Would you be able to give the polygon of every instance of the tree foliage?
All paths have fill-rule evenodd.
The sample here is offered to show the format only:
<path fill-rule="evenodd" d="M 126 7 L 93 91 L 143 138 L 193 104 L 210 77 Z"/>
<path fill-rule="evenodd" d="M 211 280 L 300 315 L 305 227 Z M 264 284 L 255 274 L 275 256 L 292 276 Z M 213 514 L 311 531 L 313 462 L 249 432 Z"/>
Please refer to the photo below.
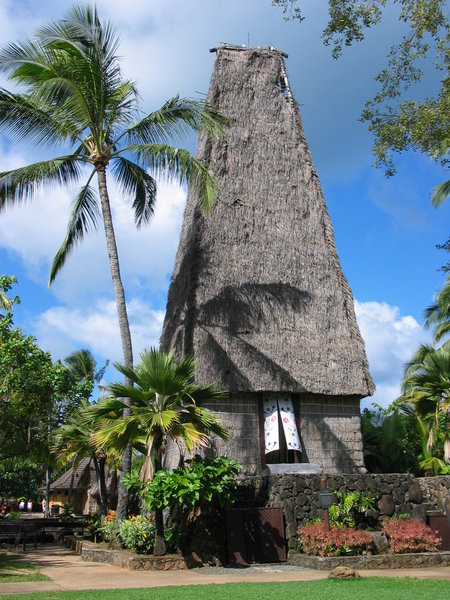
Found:
<path fill-rule="evenodd" d="M 42 466 L 29 459 L 13 458 L 0 462 L 0 497 L 4 499 L 16 499 L 21 498 L 37 500 L 37 488 L 42 484 L 43 474 Z"/>
<path fill-rule="evenodd" d="M 365 464 L 370 473 L 396 472 L 398 473 L 405 472 L 420 473 L 419 462 L 421 447 L 421 441 L 417 425 L 415 414 L 405 414 L 395 403 L 385 409 L 375 404 L 373 409 L 364 409 L 361 418 Z"/>
<path fill-rule="evenodd" d="M 49 433 L 70 416 L 84 398 L 89 397 L 90 383 L 78 382 L 71 371 L 59 361 L 53 363 L 50 354 L 40 349 L 32 335 L 25 335 L 20 328 L 14 328 L 11 311 L 7 311 L 4 316 L 0 316 L 0 458 L 4 460 L 10 457 L 27 456 L 42 460 L 49 460 Z M 9 291 L 15 282 L 14 278 L 1 276 L 1 284 L 4 292 Z M 14 303 L 18 301 L 17 296 L 10 301 Z"/>
<path fill-rule="evenodd" d="M 388 4 L 398 4 L 398 19 L 406 31 L 398 43 L 392 46 L 387 56 L 387 66 L 375 77 L 380 89 L 373 99 L 367 101 L 360 119 L 367 124 L 374 137 L 373 150 L 377 166 L 385 166 L 388 176 L 396 172 L 392 153 L 410 150 L 416 150 L 426 154 L 443 165 L 447 164 L 450 144 L 450 79 L 448 75 L 450 56 L 448 44 L 450 37 L 450 27 L 446 0 L 335 0 L 329 0 L 329 20 L 323 32 L 324 44 L 333 46 L 332 53 L 335 59 L 341 55 L 344 45 L 349 46 L 364 39 L 365 31 L 379 23 Z M 424 65 L 432 65 L 440 85 L 433 95 L 421 100 L 414 97 L 414 87 L 424 79 Z M 273 0 L 273 4 L 282 7 L 285 18 L 303 20 L 302 0 Z M 433 200 L 436 205 L 448 196 L 448 181 L 434 191 Z"/>

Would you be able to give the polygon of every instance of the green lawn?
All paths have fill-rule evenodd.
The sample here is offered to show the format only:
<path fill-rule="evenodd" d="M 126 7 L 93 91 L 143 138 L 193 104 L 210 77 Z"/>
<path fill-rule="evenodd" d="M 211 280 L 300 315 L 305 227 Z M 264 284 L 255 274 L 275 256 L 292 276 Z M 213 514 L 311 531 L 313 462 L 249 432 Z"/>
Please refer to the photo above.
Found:
<path fill-rule="evenodd" d="M 10 554 L 0 550 L 0 584 L 8 582 L 38 581 L 48 580 L 48 577 L 40 574 L 38 568 L 32 565 L 22 561 L 18 555 Z"/>
<path fill-rule="evenodd" d="M 311 582 L 267 583 L 241 583 L 221 585 L 183 586 L 147 589 L 105 590 L 70 592 L 49 592 L 33 594 L 8 595 L 8 600 L 144 600 L 172 600 L 176 597 L 180 600 L 299 600 L 412 600 L 435 600 L 441 598 L 450 597 L 450 581 L 380 578 L 365 578 L 351 581 L 327 580 Z"/>

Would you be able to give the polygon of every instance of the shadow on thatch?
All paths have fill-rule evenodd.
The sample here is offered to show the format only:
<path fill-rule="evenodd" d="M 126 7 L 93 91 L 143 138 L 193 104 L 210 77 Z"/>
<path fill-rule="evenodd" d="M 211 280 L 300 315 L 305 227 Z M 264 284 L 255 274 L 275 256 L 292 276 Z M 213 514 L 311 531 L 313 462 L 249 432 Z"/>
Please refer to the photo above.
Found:
<path fill-rule="evenodd" d="M 298 289 L 289 284 L 283 283 L 275 283 L 255 284 L 250 283 L 238 286 L 225 286 L 221 292 L 202 306 L 198 317 L 200 325 L 225 328 L 233 335 L 258 332 L 275 319 L 281 323 L 287 321 L 289 314 L 293 312 L 301 313 L 311 298 L 309 293 Z"/>
<path fill-rule="evenodd" d="M 251 389 L 251 383 L 232 360 L 230 355 L 213 336 L 210 330 L 206 330 L 198 321 L 197 326 L 205 330 L 207 334 L 205 345 L 206 354 L 210 357 L 210 363 L 215 372 L 220 374 L 221 379 L 220 384 L 233 391 L 238 391 L 244 389 Z M 240 352 L 239 356 L 246 356 L 246 360 L 252 363 L 252 370 L 259 370 L 272 376 L 273 380 L 278 382 L 281 389 L 297 389 L 301 388 L 301 384 L 292 377 L 288 371 L 243 338 L 235 334 L 234 340 L 239 346 Z M 256 391 L 267 391 L 261 389 Z"/>

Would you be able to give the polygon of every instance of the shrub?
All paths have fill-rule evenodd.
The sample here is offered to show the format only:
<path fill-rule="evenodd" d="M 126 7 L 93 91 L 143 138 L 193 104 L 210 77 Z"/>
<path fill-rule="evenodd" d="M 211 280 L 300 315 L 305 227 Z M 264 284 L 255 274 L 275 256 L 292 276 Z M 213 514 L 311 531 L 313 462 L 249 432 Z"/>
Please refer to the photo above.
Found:
<path fill-rule="evenodd" d="M 115 535 L 114 531 L 115 529 L 115 523 L 116 511 L 109 510 L 104 520 L 102 525 L 97 529 L 103 541 L 108 542 L 112 541 Z"/>
<path fill-rule="evenodd" d="M 236 487 L 235 478 L 241 467 L 236 461 L 225 457 L 219 457 L 212 459 L 203 459 L 197 456 L 186 465 L 169 472 L 164 470 L 156 472 L 153 481 L 147 483 L 147 487 L 142 492 L 148 510 L 153 511 L 157 509 L 169 507 L 178 507 L 184 510 L 192 510 L 199 506 L 216 502 L 222 507 L 229 507 L 234 501 L 234 491 Z"/>
<path fill-rule="evenodd" d="M 389 553 L 396 553 L 433 552 L 437 551 L 439 543 L 443 540 L 427 525 L 417 521 L 410 517 L 406 519 L 400 519 L 395 517 L 385 521 L 382 531 L 386 534 L 389 544 Z"/>
<path fill-rule="evenodd" d="M 120 539 L 124 547 L 139 553 L 149 554 L 153 551 L 155 534 L 155 529 L 153 517 L 145 517 L 141 515 L 134 516 L 121 522 L 118 530 Z"/>
<path fill-rule="evenodd" d="M 299 527 L 298 532 L 299 549 L 306 554 L 321 556 L 333 556 L 371 554 L 373 549 L 373 542 L 369 533 L 365 531 L 351 529 L 345 526 L 339 527 L 332 527 L 330 531 L 325 530 L 323 523 L 309 523 Z"/>

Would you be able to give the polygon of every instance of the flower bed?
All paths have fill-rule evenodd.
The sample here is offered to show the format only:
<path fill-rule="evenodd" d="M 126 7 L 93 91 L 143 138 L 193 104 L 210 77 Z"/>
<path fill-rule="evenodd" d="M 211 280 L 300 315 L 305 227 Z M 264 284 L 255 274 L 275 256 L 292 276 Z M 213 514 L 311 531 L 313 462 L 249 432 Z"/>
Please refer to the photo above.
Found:
<path fill-rule="evenodd" d="M 361 530 L 352 529 L 346 526 L 336 527 L 332 527 L 330 531 L 326 531 L 322 523 L 311 523 L 299 527 L 298 531 L 301 550 L 306 554 L 325 557 L 328 556 L 357 555 L 372 554 L 374 548 L 372 538 L 368 532 Z"/>
<path fill-rule="evenodd" d="M 389 552 L 393 554 L 403 553 L 424 552 L 436 552 L 442 540 L 429 526 L 423 523 L 416 521 L 411 516 L 406 519 L 394 518 L 385 521 L 382 530 L 388 538 L 389 546 Z"/>

